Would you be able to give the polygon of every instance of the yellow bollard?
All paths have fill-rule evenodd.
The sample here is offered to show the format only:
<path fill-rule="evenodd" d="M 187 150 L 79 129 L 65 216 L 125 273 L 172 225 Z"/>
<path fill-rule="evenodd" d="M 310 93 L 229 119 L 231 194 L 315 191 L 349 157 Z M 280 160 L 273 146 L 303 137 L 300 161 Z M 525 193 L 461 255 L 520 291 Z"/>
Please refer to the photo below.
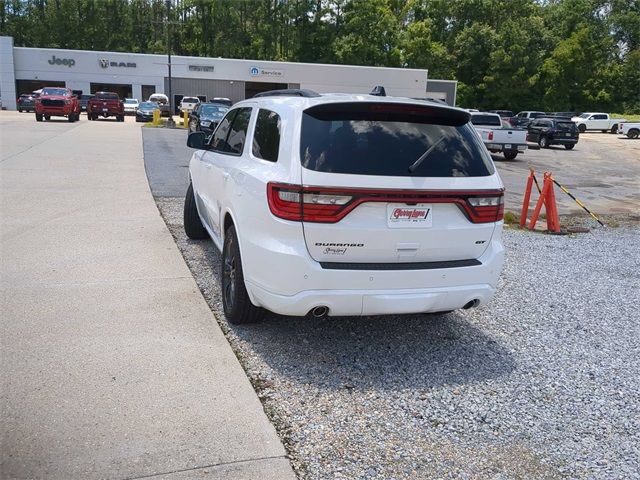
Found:
<path fill-rule="evenodd" d="M 153 112 L 153 119 L 152 124 L 155 126 L 160 125 L 160 123 L 161 113 L 159 109 L 155 109 Z"/>
<path fill-rule="evenodd" d="M 183 111 L 183 126 L 186 128 L 188 125 L 188 119 L 189 115 L 187 111 Z"/>

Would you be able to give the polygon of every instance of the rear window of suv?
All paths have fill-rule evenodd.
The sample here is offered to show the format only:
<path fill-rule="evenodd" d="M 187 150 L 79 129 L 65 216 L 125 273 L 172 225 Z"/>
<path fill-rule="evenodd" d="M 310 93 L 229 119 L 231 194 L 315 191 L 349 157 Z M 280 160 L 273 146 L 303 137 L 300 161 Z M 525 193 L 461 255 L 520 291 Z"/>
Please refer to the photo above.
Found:
<path fill-rule="evenodd" d="M 308 109 L 303 113 L 300 152 L 302 165 L 308 169 L 322 172 L 384 176 L 454 177 L 473 177 L 490 175 L 495 171 L 482 143 L 467 123 L 468 113 L 436 107 L 409 104 L 363 103 L 324 104 Z"/>

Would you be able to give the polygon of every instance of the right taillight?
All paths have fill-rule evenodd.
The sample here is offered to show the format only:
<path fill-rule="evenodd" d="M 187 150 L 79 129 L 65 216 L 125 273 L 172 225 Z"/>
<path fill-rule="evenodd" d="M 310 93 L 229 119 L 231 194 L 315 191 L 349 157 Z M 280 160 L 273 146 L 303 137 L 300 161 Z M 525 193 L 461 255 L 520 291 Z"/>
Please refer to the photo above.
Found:
<path fill-rule="evenodd" d="M 273 215 L 286 220 L 319 223 L 337 223 L 359 205 L 367 202 L 412 204 L 419 203 L 446 203 L 455 204 L 472 223 L 487 223 L 502 220 L 504 214 L 503 189 L 487 190 L 426 191 L 412 190 L 363 189 L 359 188 L 302 186 L 272 182 L 267 185 L 267 193 L 269 208 Z"/>
<path fill-rule="evenodd" d="M 468 197 L 467 202 L 470 207 L 470 214 L 468 218 L 474 223 L 485 223 L 498 221 L 503 219 L 504 215 L 504 197 L 501 193 L 499 196 L 473 197 Z"/>
<path fill-rule="evenodd" d="M 494 136 L 493 131 L 489 131 L 488 135 L 488 139 L 489 141 L 493 141 Z"/>

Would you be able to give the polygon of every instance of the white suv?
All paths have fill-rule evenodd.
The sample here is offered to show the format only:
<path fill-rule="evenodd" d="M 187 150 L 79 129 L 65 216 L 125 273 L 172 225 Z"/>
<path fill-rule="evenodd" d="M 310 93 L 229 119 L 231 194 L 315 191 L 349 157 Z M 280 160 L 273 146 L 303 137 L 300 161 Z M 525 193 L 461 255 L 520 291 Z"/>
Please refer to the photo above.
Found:
<path fill-rule="evenodd" d="M 268 92 L 233 105 L 209 139 L 201 131 L 190 134 L 187 145 L 197 149 L 190 162 L 190 183 L 185 200 L 184 223 L 187 236 L 198 240 L 210 236 L 222 253 L 222 276 L 223 308 L 231 323 L 246 323 L 258 320 L 262 308 L 284 315 L 367 315 L 449 311 L 484 304 L 494 295 L 505 252 L 501 241 L 504 187 L 482 142 L 469 122 L 469 112 L 430 102 L 370 95 L 320 94 L 304 90 Z"/>

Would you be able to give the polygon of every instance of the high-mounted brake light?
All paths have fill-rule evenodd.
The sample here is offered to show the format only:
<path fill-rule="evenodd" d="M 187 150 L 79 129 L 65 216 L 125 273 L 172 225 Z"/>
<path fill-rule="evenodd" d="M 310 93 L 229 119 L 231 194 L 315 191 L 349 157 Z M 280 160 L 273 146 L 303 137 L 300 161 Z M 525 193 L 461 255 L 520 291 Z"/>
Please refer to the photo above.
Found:
<path fill-rule="evenodd" d="M 274 216 L 287 220 L 320 223 L 337 223 L 360 204 L 371 202 L 400 203 L 454 203 L 472 223 L 487 223 L 502 220 L 504 213 L 503 190 L 465 190 L 447 191 L 399 190 L 319 187 L 284 184 L 271 182 L 267 186 L 267 193 L 269 208 Z"/>

